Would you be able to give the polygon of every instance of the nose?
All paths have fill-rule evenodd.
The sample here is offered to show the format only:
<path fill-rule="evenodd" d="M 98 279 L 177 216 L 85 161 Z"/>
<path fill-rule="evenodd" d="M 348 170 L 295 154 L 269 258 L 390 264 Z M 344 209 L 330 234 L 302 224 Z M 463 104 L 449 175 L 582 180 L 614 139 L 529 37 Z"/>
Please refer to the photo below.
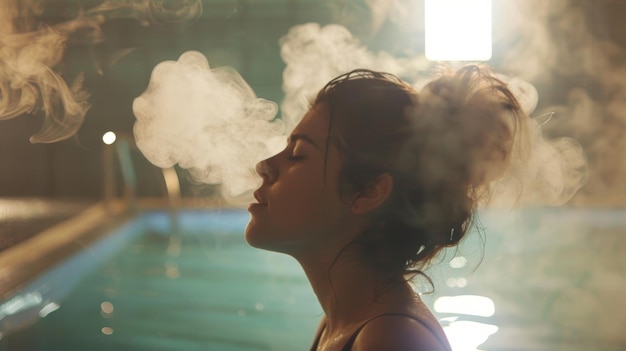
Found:
<path fill-rule="evenodd" d="M 258 175 L 262 178 L 264 183 L 271 183 L 275 181 L 277 174 L 276 170 L 269 165 L 266 159 L 256 164 L 255 169 Z"/>

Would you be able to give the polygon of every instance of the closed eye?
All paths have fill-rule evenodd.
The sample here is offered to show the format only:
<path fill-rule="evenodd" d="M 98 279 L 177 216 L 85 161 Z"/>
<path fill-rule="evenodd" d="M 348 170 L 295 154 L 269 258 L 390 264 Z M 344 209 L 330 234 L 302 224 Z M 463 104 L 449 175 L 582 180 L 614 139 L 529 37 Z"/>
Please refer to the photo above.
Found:
<path fill-rule="evenodd" d="M 301 160 L 305 158 L 303 152 L 306 153 L 301 149 L 309 146 L 305 145 L 302 145 L 302 141 L 295 141 L 291 148 L 288 149 L 288 159 L 291 161 L 296 161 Z"/>
<path fill-rule="evenodd" d="M 304 159 L 304 156 L 294 155 L 292 155 L 287 158 L 290 160 L 295 161 Z"/>

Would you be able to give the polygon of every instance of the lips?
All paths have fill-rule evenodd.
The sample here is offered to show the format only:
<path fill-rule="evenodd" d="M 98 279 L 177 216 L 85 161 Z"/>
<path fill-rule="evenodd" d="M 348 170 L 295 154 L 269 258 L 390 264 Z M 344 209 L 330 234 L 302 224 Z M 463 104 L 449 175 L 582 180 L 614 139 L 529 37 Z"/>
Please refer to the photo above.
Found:
<path fill-rule="evenodd" d="M 264 198 L 260 191 L 261 190 L 256 190 L 253 195 L 255 196 L 253 197 L 257 200 L 258 204 L 263 205 L 267 205 L 267 200 L 265 199 Z"/>
<path fill-rule="evenodd" d="M 253 203 L 249 204 L 248 209 L 251 213 L 253 213 L 261 209 L 263 209 L 267 207 L 267 201 L 261 193 L 260 190 L 258 190 L 254 192 L 254 198 L 256 199 L 257 203 Z"/>

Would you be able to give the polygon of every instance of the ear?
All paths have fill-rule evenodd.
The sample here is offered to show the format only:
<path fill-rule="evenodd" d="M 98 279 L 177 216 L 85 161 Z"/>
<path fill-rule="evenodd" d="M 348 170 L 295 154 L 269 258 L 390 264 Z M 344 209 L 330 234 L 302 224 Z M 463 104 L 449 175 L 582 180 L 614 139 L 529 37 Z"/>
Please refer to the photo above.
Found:
<path fill-rule="evenodd" d="M 388 173 L 384 173 L 376 178 L 364 191 L 356 194 L 354 196 L 352 204 L 352 213 L 357 215 L 366 213 L 378 208 L 386 202 L 390 195 L 393 188 L 393 177 Z"/>

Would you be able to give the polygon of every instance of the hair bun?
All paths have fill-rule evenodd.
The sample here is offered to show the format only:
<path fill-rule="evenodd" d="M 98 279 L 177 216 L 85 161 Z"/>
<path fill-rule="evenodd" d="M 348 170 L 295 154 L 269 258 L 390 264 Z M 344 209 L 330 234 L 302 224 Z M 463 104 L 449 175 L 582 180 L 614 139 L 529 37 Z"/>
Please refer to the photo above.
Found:
<path fill-rule="evenodd" d="M 581 146 L 576 140 L 569 138 L 550 140 L 544 139 L 540 124 L 530 116 L 537 102 L 537 94 L 532 85 L 517 78 L 496 77 L 488 68 L 470 64 L 453 73 L 447 73 L 426 85 L 419 94 L 416 110 L 416 125 L 424 130 L 418 134 L 426 140 L 427 151 L 422 166 L 437 171 L 429 173 L 445 182 L 461 181 L 466 183 L 474 200 L 480 200 L 496 206 L 529 205 L 559 205 L 565 203 L 586 183 L 588 172 L 587 162 Z"/>
<path fill-rule="evenodd" d="M 423 130 L 418 134 L 426 139 L 425 145 L 429 162 L 440 167 L 443 159 L 449 165 L 432 176 L 446 178 L 452 177 L 463 182 L 475 190 L 501 175 L 509 163 L 517 130 L 523 126 L 521 119 L 525 117 L 518 102 L 505 83 L 496 78 L 486 68 L 471 64 L 462 68 L 452 74 L 446 74 L 428 84 L 420 91 L 416 108 L 416 127 Z M 421 165 L 433 169 L 428 164 Z M 447 172 L 456 174 L 441 174 Z"/>

